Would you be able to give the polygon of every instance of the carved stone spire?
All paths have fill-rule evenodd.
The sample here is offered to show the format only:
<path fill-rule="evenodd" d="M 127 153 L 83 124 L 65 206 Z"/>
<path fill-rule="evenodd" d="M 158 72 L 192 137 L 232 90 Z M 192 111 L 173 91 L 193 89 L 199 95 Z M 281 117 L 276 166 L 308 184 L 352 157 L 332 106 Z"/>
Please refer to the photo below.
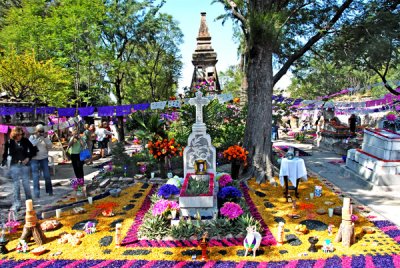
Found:
<path fill-rule="evenodd" d="M 217 54 L 212 47 L 211 42 L 211 36 L 208 29 L 206 18 L 206 13 L 202 11 L 201 16 L 200 26 L 197 39 L 197 45 L 195 51 L 192 55 L 192 62 L 194 66 L 194 69 L 191 86 L 195 85 L 199 80 L 210 80 L 210 79 L 214 81 L 215 92 L 218 93 L 220 92 L 220 86 L 219 82 L 216 68 L 217 58 Z"/>

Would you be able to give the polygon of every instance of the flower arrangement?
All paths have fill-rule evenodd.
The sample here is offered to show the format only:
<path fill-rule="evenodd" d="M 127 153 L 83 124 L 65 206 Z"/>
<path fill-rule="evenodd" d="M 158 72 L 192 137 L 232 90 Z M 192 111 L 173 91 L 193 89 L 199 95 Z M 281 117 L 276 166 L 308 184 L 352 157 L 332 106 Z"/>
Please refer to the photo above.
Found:
<path fill-rule="evenodd" d="M 389 112 L 386 116 L 386 120 L 391 121 L 389 122 L 393 122 L 397 119 L 397 115 L 393 112 Z"/>
<path fill-rule="evenodd" d="M 158 192 L 158 196 L 160 196 L 167 199 L 172 195 L 176 195 L 180 193 L 180 189 L 176 186 L 171 184 L 165 184 L 159 188 Z"/>
<path fill-rule="evenodd" d="M 215 82 L 213 78 L 209 78 L 208 80 L 204 79 L 199 79 L 197 83 L 194 84 L 192 88 L 192 92 L 194 93 L 199 90 L 203 92 L 203 94 L 208 92 L 213 93 L 214 93 L 216 89 L 215 86 Z"/>
<path fill-rule="evenodd" d="M 219 186 L 221 187 L 225 187 L 226 186 L 233 181 L 231 176 L 228 174 L 224 174 L 220 176 L 218 182 L 219 182 Z"/>
<path fill-rule="evenodd" d="M 160 199 L 154 204 L 152 210 L 152 214 L 153 216 L 162 215 L 167 212 L 170 211 L 174 210 L 177 211 L 179 210 L 179 204 L 175 201 L 171 201 L 163 199 Z"/>
<path fill-rule="evenodd" d="M 218 193 L 218 198 L 223 199 L 231 200 L 233 199 L 237 199 L 242 197 L 242 194 L 240 190 L 233 186 L 227 186 L 220 189 L 220 191 Z"/>
<path fill-rule="evenodd" d="M 243 211 L 241 207 L 237 204 L 233 202 L 226 202 L 220 210 L 221 215 L 222 215 L 230 219 L 235 219 L 239 217 L 239 216 L 243 214 Z"/>
<path fill-rule="evenodd" d="M 70 180 L 71 187 L 76 191 L 82 191 L 82 187 L 84 186 L 84 179 L 82 178 L 75 178 Z"/>
<path fill-rule="evenodd" d="M 224 159 L 225 158 L 226 158 L 230 161 L 238 161 L 243 162 L 246 167 L 247 163 L 247 157 L 248 151 L 242 147 L 238 145 L 234 145 L 232 146 L 231 146 L 223 152 Z"/>
<path fill-rule="evenodd" d="M 149 149 L 150 154 L 152 154 L 154 158 L 160 160 L 166 158 L 164 157 L 168 157 L 170 158 L 176 156 L 182 156 L 183 152 L 183 147 L 179 144 L 177 144 L 173 138 L 169 140 L 167 139 L 158 140 L 154 141 L 149 141 L 147 145 L 148 151 Z"/>

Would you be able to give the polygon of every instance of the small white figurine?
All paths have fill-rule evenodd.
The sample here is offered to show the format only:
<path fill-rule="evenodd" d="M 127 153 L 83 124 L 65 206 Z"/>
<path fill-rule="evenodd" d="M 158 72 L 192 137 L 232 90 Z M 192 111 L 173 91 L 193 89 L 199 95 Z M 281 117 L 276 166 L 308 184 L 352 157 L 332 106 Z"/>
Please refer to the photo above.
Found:
<path fill-rule="evenodd" d="M 279 222 L 278 226 L 277 239 L 277 245 L 279 246 L 283 245 L 284 241 L 284 222 Z"/>
<path fill-rule="evenodd" d="M 262 238 L 260 233 L 256 231 L 256 226 L 250 226 L 246 228 L 247 232 L 247 234 L 244 240 L 243 244 L 246 250 L 245 255 L 246 257 L 250 248 L 253 252 L 253 257 L 257 256 L 256 255 L 256 252 L 259 247 L 261 243 Z"/>
<path fill-rule="evenodd" d="M 16 248 L 16 251 L 20 253 L 26 253 L 28 250 L 28 246 L 25 240 L 20 240 L 19 243 Z"/>
<path fill-rule="evenodd" d="M 330 239 L 326 239 L 324 242 L 322 249 L 323 252 L 325 253 L 329 253 L 334 251 L 334 247 L 333 244 L 332 244 Z"/>

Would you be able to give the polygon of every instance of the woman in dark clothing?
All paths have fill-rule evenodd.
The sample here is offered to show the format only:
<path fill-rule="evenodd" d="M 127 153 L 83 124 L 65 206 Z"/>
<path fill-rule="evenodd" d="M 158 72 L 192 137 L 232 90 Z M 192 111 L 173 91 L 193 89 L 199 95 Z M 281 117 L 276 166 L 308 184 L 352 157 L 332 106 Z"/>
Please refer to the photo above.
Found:
<path fill-rule="evenodd" d="M 353 132 L 353 134 L 356 130 L 357 116 L 356 118 L 355 114 L 353 114 L 349 117 L 348 121 L 350 130 L 350 132 Z"/>
<path fill-rule="evenodd" d="M 33 145 L 28 139 L 24 137 L 24 132 L 22 128 L 17 125 L 11 132 L 9 142 L 6 142 L 3 157 L 3 165 L 7 163 L 8 156 L 11 156 L 10 174 L 9 174 L 13 181 L 13 189 L 14 201 L 11 210 L 18 211 L 21 207 L 20 184 L 20 180 L 22 180 L 22 184 L 24 189 L 26 201 L 27 200 L 32 198 L 30 187 L 30 183 L 31 171 L 29 162 L 36 152 Z"/>

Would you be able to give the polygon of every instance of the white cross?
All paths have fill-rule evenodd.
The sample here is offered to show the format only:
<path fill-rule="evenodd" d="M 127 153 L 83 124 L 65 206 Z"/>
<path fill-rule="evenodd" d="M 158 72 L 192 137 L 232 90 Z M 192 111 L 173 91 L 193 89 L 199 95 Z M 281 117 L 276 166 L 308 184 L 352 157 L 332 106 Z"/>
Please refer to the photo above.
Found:
<path fill-rule="evenodd" d="M 196 97 L 189 100 L 189 104 L 197 106 L 196 107 L 196 123 L 203 123 L 203 112 L 202 107 L 210 102 L 211 101 L 207 98 L 202 97 L 202 93 L 201 91 L 197 91 L 196 93 Z"/>

